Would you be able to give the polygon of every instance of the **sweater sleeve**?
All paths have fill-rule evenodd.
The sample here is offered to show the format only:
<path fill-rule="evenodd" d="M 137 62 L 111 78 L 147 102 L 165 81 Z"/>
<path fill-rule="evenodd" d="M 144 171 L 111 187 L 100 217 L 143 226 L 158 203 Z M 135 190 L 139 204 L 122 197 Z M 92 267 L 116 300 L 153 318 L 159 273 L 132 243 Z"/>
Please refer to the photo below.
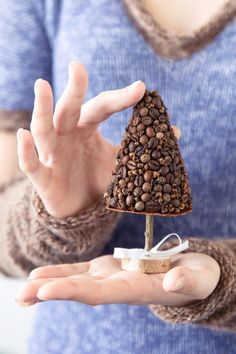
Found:
<path fill-rule="evenodd" d="M 197 252 L 206 254 L 214 258 L 219 264 L 221 271 L 220 279 L 217 286 L 211 295 L 204 299 L 187 306 L 181 307 L 177 307 L 158 305 L 150 305 L 150 309 L 154 312 L 154 314 L 162 319 L 172 323 L 188 323 L 199 324 L 222 330 L 236 331 L 236 239 L 217 240 L 213 241 L 194 238 L 190 238 L 190 247 L 188 251 L 193 252 Z"/>
<path fill-rule="evenodd" d="M 106 209 L 103 199 L 98 200 L 93 206 L 74 217 L 68 217 L 64 219 L 56 219 L 50 216 L 46 211 L 41 201 L 28 180 L 22 176 L 9 183 L 1 187 L 0 192 L 0 271 L 6 275 L 17 276 L 24 276 L 35 267 L 49 264 L 64 263 L 72 263 L 87 260 L 97 256 L 101 253 L 105 245 L 110 239 L 113 229 L 119 217 L 118 213 L 113 212 Z"/>

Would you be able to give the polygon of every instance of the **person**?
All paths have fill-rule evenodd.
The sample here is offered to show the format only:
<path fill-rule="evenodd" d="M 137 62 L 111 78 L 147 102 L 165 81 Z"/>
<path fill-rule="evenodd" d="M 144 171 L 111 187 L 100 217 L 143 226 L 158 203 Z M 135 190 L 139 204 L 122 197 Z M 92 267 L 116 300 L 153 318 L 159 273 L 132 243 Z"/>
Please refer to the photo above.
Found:
<path fill-rule="evenodd" d="M 2 182 L 0 203 L 1 213 L 1 250 L 0 265 L 2 273 L 11 276 L 25 276 L 30 272 L 30 282 L 18 293 L 17 302 L 28 305 L 41 301 L 29 345 L 29 353 L 186 353 L 191 352 L 233 353 L 236 341 L 235 286 L 236 225 L 235 220 L 236 201 L 235 180 L 235 83 L 234 46 L 236 36 L 235 1 L 199 1 L 198 19 L 193 22 L 193 0 L 190 13 L 184 0 L 175 0 L 170 16 L 170 2 L 141 0 L 73 2 L 65 0 L 56 2 L 11 0 L 0 4 L 1 51 L 0 56 L 1 87 L 0 96 L 2 134 L 0 138 L 2 152 L 1 174 Z M 189 172 L 193 196 L 193 213 L 176 218 L 155 218 L 155 227 L 159 238 L 174 230 L 190 239 L 190 252 L 176 256 L 172 269 L 165 275 L 147 275 L 121 271 L 118 263 L 110 256 L 115 246 L 143 247 L 143 218 L 138 215 L 119 215 L 106 209 L 102 195 L 108 183 L 120 140 L 130 114 L 128 108 L 140 100 L 145 90 L 144 81 L 148 88 L 159 89 L 173 117 L 172 121 L 182 129 L 181 148 Z M 16 168 L 15 139 L 13 134 L 18 128 L 18 150 L 19 165 L 26 177 Z M 33 96 L 33 83 L 37 77 L 44 77 L 35 82 L 35 102 Z M 88 77 L 82 64 L 86 65 L 90 78 L 87 96 Z M 71 61 L 67 86 L 67 66 Z M 46 300 L 73 300 L 59 302 Z"/>

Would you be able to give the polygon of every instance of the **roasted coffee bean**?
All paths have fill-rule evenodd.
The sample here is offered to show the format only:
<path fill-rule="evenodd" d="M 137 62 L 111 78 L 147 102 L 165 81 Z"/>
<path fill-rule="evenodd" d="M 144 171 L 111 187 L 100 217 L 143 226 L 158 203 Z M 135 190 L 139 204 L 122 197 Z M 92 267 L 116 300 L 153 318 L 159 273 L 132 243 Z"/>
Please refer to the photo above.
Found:
<path fill-rule="evenodd" d="M 166 181 L 168 184 L 172 184 L 172 183 L 174 179 L 174 175 L 170 173 L 168 173 L 166 177 Z"/>
<path fill-rule="evenodd" d="M 128 170 L 126 166 L 123 166 L 122 169 L 122 177 L 125 178 L 126 178 L 128 174 Z"/>
<path fill-rule="evenodd" d="M 159 212 L 161 211 L 161 207 L 158 203 L 153 201 L 148 201 L 150 202 L 147 202 L 145 207 L 146 211 L 153 212 Z"/>
<path fill-rule="evenodd" d="M 141 201 L 140 201 L 135 204 L 135 208 L 137 211 L 141 211 L 144 210 L 145 206 L 143 202 Z"/>
<path fill-rule="evenodd" d="M 137 157 L 138 156 L 139 157 L 144 153 L 145 149 L 143 146 L 138 146 L 135 151 Z"/>
<path fill-rule="evenodd" d="M 126 188 L 122 188 L 122 192 L 123 196 L 129 195 L 128 194 L 128 189 Z"/>
<path fill-rule="evenodd" d="M 148 126 L 146 125 L 151 125 L 153 121 L 153 119 L 149 116 L 144 116 L 142 119 L 142 121 L 143 125 Z"/>
<path fill-rule="evenodd" d="M 125 180 L 126 179 L 120 179 L 119 182 L 119 186 L 120 188 L 124 188 L 127 184 Z"/>
<path fill-rule="evenodd" d="M 153 173 L 151 170 L 146 170 L 144 174 L 144 180 L 146 181 L 150 181 L 152 179 Z"/>
<path fill-rule="evenodd" d="M 131 144 L 130 142 L 128 148 L 130 152 L 134 152 L 136 147 L 134 143 L 135 142 L 131 142 Z"/>
<path fill-rule="evenodd" d="M 149 103 L 153 100 L 152 99 L 150 96 L 146 96 L 145 98 L 145 102 L 148 103 Z"/>
<path fill-rule="evenodd" d="M 127 167 L 131 170 L 135 170 L 136 168 L 136 164 L 133 160 L 129 160 L 127 164 Z"/>
<path fill-rule="evenodd" d="M 130 156 L 126 155 L 122 158 L 122 163 L 123 165 L 127 165 L 128 159 L 129 161 L 129 157 Z"/>
<path fill-rule="evenodd" d="M 118 201 L 117 197 L 114 197 L 110 199 L 110 207 L 114 208 L 117 207 L 117 203 Z"/>
<path fill-rule="evenodd" d="M 170 152 L 169 148 L 167 148 L 163 147 L 162 150 L 163 151 L 161 151 L 163 156 L 169 156 Z"/>
<path fill-rule="evenodd" d="M 166 181 L 165 177 L 162 177 L 162 176 L 158 178 L 158 182 L 160 185 L 164 185 L 166 182 Z"/>
<path fill-rule="evenodd" d="M 167 117 L 164 115 L 160 115 L 159 117 L 159 121 L 162 123 L 166 122 L 167 121 Z"/>
<path fill-rule="evenodd" d="M 156 185 L 154 187 L 154 191 L 159 192 L 161 192 L 163 188 L 161 184 Z M 163 178 L 162 176 L 161 178 Z"/>
<path fill-rule="evenodd" d="M 160 97 L 158 96 L 152 99 L 152 103 L 156 105 L 159 110 L 162 106 L 162 103 Z"/>
<path fill-rule="evenodd" d="M 131 135 L 134 135 L 135 134 L 137 130 L 135 126 L 130 126 L 129 129 L 129 133 L 130 131 Z"/>
<path fill-rule="evenodd" d="M 162 177 L 163 175 L 164 177 L 168 174 L 169 170 L 170 169 L 166 166 L 162 166 L 159 171 Z"/>
<path fill-rule="evenodd" d="M 178 156 L 175 156 L 174 159 L 174 161 L 176 165 L 179 164 L 180 160 Z"/>
<path fill-rule="evenodd" d="M 133 196 L 140 197 L 143 193 L 143 191 L 141 187 L 136 187 L 134 190 L 133 194 L 135 195 Z"/>
<path fill-rule="evenodd" d="M 158 144 L 158 139 L 155 137 L 151 137 L 151 138 L 148 142 L 148 147 L 152 149 L 156 148 Z M 154 134 L 155 136 L 155 133 Z"/>
<path fill-rule="evenodd" d="M 160 128 L 162 132 L 166 132 L 168 129 L 168 128 L 167 124 L 163 123 L 161 125 L 160 123 Z"/>
<path fill-rule="evenodd" d="M 176 172 L 177 171 L 177 167 L 175 163 L 173 163 L 168 167 L 170 168 L 170 172 Z"/>
<path fill-rule="evenodd" d="M 161 155 L 160 151 L 156 150 L 154 150 L 151 155 L 153 159 L 157 159 L 156 160 L 160 158 L 161 156 Z"/>
<path fill-rule="evenodd" d="M 125 148 L 127 145 L 127 141 L 126 140 L 122 140 L 121 143 L 122 148 Z"/>
<path fill-rule="evenodd" d="M 145 125 L 143 123 L 139 123 L 141 124 L 138 124 L 137 129 L 137 131 L 143 131 L 145 129 Z"/>
<path fill-rule="evenodd" d="M 157 137 L 160 141 L 161 140 L 164 138 L 164 134 L 161 132 L 157 132 L 156 135 L 156 139 Z"/>
<path fill-rule="evenodd" d="M 148 202 L 150 200 L 151 196 L 149 193 L 146 193 L 142 194 L 141 198 L 143 202 Z"/>
<path fill-rule="evenodd" d="M 119 177 L 117 175 L 113 175 L 112 178 L 112 183 L 117 184 L 119 180 Z"/>
<path fill-rule="evenodd" d="M 149 192 L 151 189 L 151 184 L 149 182 L 145 182 L 142 186 L 143 191 L 145 192 Z"/>
<path fill-rule="evenodd" d="M 166 156 L 164 160 L 164 164 L 165 166 L 169 166 L 172 162 L 172 160 L 170 156 Z"/>
<path fill-rule="evenodd" d="M 114 185 L 113 183 L 110 183 L 107 188 L 107 192 L 110 196 L 111 195 L 113 191 Z"/>
<path fill-rule="evenodd" d="M 122 178 L 122 179 L 119 180 L 119 187 L 122 188 L 126 187 L 127 184 L 126 180 Z"/>
<path fill-rule="evenodd" d="M 146 135 L 150 138 L 154 137 L 155 135 L 155 131 L 152 127 L 148 127 L 146 130 Z"/>
<path fill-rule="evenodd" d="M 145 107 L 144 107 L 139 111 L 141 112 L 139 112 L 142 117 L 145 116 L 147 116 L 148 113 L 148 109 Z"/>
<path fill-rule="evenodd" d="M 177 177 L 178 178 L 174 178 L 173 183 L 175 185 L 179 186 L 181 184 L 181 180 Z"/>
<path fill-rule="evenodd" d="M 128 190 L 129 191 L 133 191 L 134 187 L 134 183 L 133 182 L 129 182 L 127 186 Z"/>
<path fill-rule="evenodd" d="M 131 160 L 135 160 L 135 153 L 133 152 L 131 152 L 130 151 L 129 156 Z"/>
<path fill-rule="evenodd" d="M 153 108 L 151 108 L 150 107 L 149 114 L 152 118 L 157 119 L 159 117 L 159 113 L 157 109 Z"/>
<path fill-rule="evenodd" d="M 144 181 L 144 180 L 143 176 L 139 175 L 141 176 L 136 176 L 135 179 L 134 183 L 136 187 L 141 187 Z"/>
<path fill-rule="evenodd" d="M 180 201 L 178 199 L 174 199 L 173 202 L 172 202 L 175 207 L 179 208 L 180 204 Z"/>
<path fill-rule="evenodd" d="M 165 113 L 166 110 L 164 106 L 163 106 L 158 110 L 162 113 Z"/>
<path fill-rule="evenodd" d="M 169 142 L 169 146 L 172 148 L 176 146 L 176 144 L 174 140 L 172 139 L 170 139 Z"/>
<path fill-rule="evenodd" d="M 146 135 L 142 135 L 140 139 L 139 140 L 142 145 L 146 144 L 148 141 L 148 137 Z"/>
<path fill-rule="evenodd" d="M 148 163 L 150 160 L 150 156 L 147 154 L 143 154 L 143 156 L 142 154 L 140 158 L 142 162 L 143 163 Z"/>
<path fill-rule="evenodd" d="M 140 120 L 138 116 L 135 116 L 132 120 L 132 122 L 131 122 L 133 126 L 137 126 L 139 124 Z"/>
<path fill-rule="evenodd" d="M 189 199 L 187 194 L 183 194 L 182 198 L 182 202 L 185 203 L 189 200 L 187 199 Z"/>
<path fill-rule="evenodd" d="M 155 160 L 151 160 L 148 165 L 151 170 L 157 171 L 158 170 L 160 166 L 159 162 Z"/>
<path fill-rule="evenodd" d="M 165 184 L 163 187 L 163 192 L 166 193 L 171 193 L 172 188 L 170 184 Z"/>
<path fill-rule="evenodd" d="M 118 207 L 123 210 L 127 209 L 126 208 L 126 204 L 124 200 L 119 200 L 118 203 Z"/>
<path fill-rule="evenodd" d="M 126 201 L 126 205 L 129 207 L 133 206 L 135 202 L 134 198 L 131 194 L 130 196 L 127 196 Z"/>

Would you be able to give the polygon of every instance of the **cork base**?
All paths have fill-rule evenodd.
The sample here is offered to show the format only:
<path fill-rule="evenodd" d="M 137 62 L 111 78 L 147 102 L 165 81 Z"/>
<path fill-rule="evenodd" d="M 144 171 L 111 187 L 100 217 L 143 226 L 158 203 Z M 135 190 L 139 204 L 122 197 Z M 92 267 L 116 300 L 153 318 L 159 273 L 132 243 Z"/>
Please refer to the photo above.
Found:
<path fill-rule="evenodd" d="M 163 273 L 167 272 L 170 268 L 171 266 L 171 262 L 169 257 L 164 257 L 166 258 L 158 259 L 141 259 L 137 260 L 129 258 L 122 258 L 121 261 L 121 267 L 123 270 L 132 271 L 140 271 L 140 272 L 149 274 L 156 273 Z"/>

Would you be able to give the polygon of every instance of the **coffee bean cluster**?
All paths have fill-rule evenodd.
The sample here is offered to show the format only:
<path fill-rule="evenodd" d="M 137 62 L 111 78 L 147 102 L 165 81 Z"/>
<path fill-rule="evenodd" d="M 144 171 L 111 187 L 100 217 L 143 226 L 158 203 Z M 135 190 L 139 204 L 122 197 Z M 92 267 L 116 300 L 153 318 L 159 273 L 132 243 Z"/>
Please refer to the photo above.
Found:
<path fill-rule="evenodd" d="M 146 213 L 164 215 L 176 215 L 185 213 L 191 211 L 192 207 L 191 194 L 187 174 L 180 153 L 175 136 L 170 124 L 167 110 L 160 96 L 157 91 L 146 91 L 144 96 L 134 108 L 132 117 L 125 131 L 121 145 L 122 147 L 118 154 L 112 176 L 112 182 L 108 187 L 105 195 L 107 207 L 113 209 L 138 213 Z"/>

